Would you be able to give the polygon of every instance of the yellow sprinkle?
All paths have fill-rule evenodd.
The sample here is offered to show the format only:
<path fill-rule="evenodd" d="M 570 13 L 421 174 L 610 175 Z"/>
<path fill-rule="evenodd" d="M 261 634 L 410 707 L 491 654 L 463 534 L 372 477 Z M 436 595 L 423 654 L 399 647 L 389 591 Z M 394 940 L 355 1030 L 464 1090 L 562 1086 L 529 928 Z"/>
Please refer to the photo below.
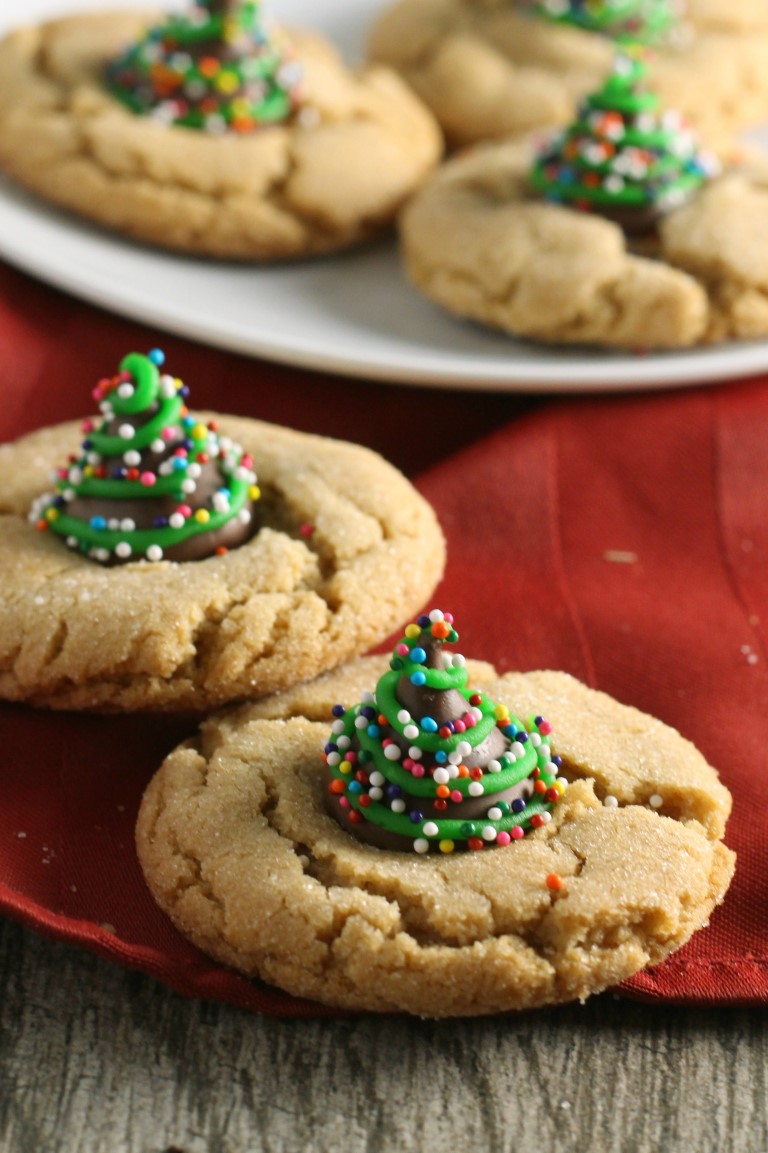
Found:
<path fill-rule="evenodd" d="M 496 720 L 503 720 L 509 717 L 509 710 L 504 704 L 500 704 L 495 707 L 494 713 Z"/>
<path fill-rule="evenodd" d="M 58 510 L 54 508 L 49 508 L 45 514 L 47 521 L 53 521 L 58 518 L 59 514 Z"/>
<path fill-rule="evenodd" d="M 249 487 L 248 494 L 249 498 L 254 501 L 260 499 L 261 495 L 261 491 L 258 485 L 252 485 Z"/>
<path fill-rule="evenodd" d="M 453 853 L 455 846 L 454 841 L 447 839 L 439 841 L 439 850 L 445 854 Z"/>
<path fill-rule="evenodd" d="M 350 773 L 352 770 L 352 763 L 344 759 L 339 765 L 339 771 L 346 774 Z"/>
<path fill-rule="evenodd" d="M 194 518 L 198 523 L 203 524 L 207 523 L 210 519 L 210 513 L 205 509 L 198 509 L 194 514 Z"/>
<path fill-rule="evenodd" d="M 85 477 L 89 477 L 93 476 L 94 472 L 94 466 L 88 465 L 83 468 L 83 474 Z"/>
<path fill-rule="evenodd" d="M 405 636 L 408 638 L 412 638 L 416 637 L 420 634 L 420 630 L 419 626 L 415 624 L 409 624 L 405 629 Z"/>
<path fill-rule="evenodd" d="M 208 433 L 207 427 L 203 423 L 198 423 L 191 429 L 191 437 L 196 440 L 201 440 L 205 439 Z"/>
<path fill-rule="evenodd" d="M 551 787 L 555 788 L 561 797 L 565 792 L 567 787 L 564 783 L 559 781 L 555 781 Z"/>
<path fill-rule="evenodd" d="M 236 91 L 240 85 L 237 75 L 232 72 L 222 72 L 216 79 L 216 86 L 222 93 L 231 93 Z"/>

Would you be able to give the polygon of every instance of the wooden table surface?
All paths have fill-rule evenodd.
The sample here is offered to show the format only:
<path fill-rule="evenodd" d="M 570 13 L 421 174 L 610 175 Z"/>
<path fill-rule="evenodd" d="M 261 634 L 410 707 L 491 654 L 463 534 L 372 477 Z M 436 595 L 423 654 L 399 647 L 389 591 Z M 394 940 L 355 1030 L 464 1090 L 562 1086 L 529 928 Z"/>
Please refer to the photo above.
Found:
<path fill-rule="evenodd" d="M 498 1153 L 657 1153 L 767 1153 L 768 1014 L 764 1011 L 684 1009 L 646 1006 L 606 994 L 585 1004 L 518 1016 L 443 1022 L 368 1016 L 315 1020 L 269 1020 L 223 1005 L 182 999 L 143 975 L 125 971 L 83 951 L 42 939 L 13 923 L 0 920 L 0 1150 L 4 1153 L 306 1153 L 438 1153 Z"/>

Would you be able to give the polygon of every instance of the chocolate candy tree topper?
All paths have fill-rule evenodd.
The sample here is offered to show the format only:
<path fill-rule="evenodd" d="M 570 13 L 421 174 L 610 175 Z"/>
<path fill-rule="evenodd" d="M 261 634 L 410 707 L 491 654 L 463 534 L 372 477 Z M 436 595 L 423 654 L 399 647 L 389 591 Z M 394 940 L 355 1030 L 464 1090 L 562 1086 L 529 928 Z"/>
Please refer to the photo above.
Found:
<path fill-rule="evenodd" d="M 685 203 L 720 169 L 716 159 L 698 148 L 695 138 L 678 112 L 662 109 L 659 96 L 645 87 L 646 65 L 638 51 L 618 53 L 613 70 L 600 90 L 585 99 L 573 123 L 555 138 L 535 160 L 530 176 L 533 189 L 548 200 L 584 211 L 592 211 L 615 221 L 629 234 L 650 231 L 661 216 Z"/>
<path fill-rule="evenodd" d="M 166 123 L 218 133 L 230 130 L 245 133 L 290 119 L 298 105 L 301 70 L 291 58 L 289 43 L 278 31 L 268 27 L 262 15 L 260 0 L 198 0 L 185 15 L 169 17 L 162 25 L 158 25 L 109 64 L 105 73 L 110 92 L 135 113 L 149 115 Z"/>
<path fill-rule="evenodd" d="M 434 610 L 408 626 L 393 652 L 389 671 L 379 680 L 375 691 L 351 708 L 335 706 L 332 732 L 324 752 L 327 774 L 327 794 L 330 811 L 355 837 L 383 848 L 450 853 L 459 847 L 477 851 L 491 845 L 507 845 L 551 820 L 551 809 L 564 791 L 567 783 L 559 774 L 561 760 L 550 748 L 551 725 L 541 715 L 522 722 L 477 690 L 468 688 L 464 657 L 443 647 L 459 640 L 451 615 Z"/>
<path fill-rule="evenodd" d="M 29 517 L 42 529 L 63 537 L 68 546 L 105 565 L 139 560 L 194 560 L 227 551 L 248 539 L 253 533 L 252 505 L 259 495 L 252 459 L 227 437 L 220 435 L 216 421 L 204 423 L 189 412 L 185 402 L 188 390 L 181 380 L 160 372 L 165 354 L 155 349 L 147 356 L 131 353 L 122 360 L 117 375 L 101 380 L 92 394 L 99 404 L 102 419 L 84 421 L 81 456 L 75 456 L 55 474 L 56 491 L 36 501 Z"/>

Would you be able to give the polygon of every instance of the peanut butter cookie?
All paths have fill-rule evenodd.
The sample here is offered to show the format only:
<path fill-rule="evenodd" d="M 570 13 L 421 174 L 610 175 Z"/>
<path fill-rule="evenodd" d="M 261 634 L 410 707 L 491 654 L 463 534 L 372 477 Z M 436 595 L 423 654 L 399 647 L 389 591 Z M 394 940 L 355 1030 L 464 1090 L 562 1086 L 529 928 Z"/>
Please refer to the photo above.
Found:
<path fill-rule="evenodd" d="M 0 167 L 35 193 L 104 227 L 156 246 L 219 258 L 270 261 L 331 252 L 367 239 L 389 223 L 402 203 L 439 160 L 442 139 L 433 118 L 392 70 L 376 66 L 357 76 L 347 69 L 329 43 L 309 32 L 291 33 L 288 60 L 255 58 L 252 79 L 231 61 L 239 43 L 220 42 L 217 56 L 208 42 L 198 43 L 207 21 L 218 28 L 220 2 L 205 0 L 192 8 L 188 27 L 180 18 L 159 27 L 157 14 L 95 12 L 19 29 L 0 42 Z"/>
<path fill-rule="evenodd" d="M 473 685 L 520 717 L 544 713 L 564 784 L 548 821 L 531 819 L 532 829 L 520 839 L 495 834 L 496 844 L 469 841 L 464 851 L 386 850 L 363 842 L 328 809 L 329 786 L 321 752 L 329 738 L 330 709 L 342 699 L 350 707 L 388 671 L 386 657 L 363 658 L 313 682 L 205 721 L 197 737 L 173 752 L 147 788 L 137 823 L 137 849 L 151 892 L 182 933 L 215 959 L 298 995 L 347 1008 L 442 1017 L 528 1008 L 588 996 L 662 960 L 705 925 L 728 887 L 735 860 L 721 840 L 730 805 L 730 795 L 695 748 L 672 728 L 554 671 L 497 677 L 489 666 L 467 661 Z M 413 830 L 435 839 L 426 813 Z M 338 742 L 344 721 L 337 721 L 330 739 Z M 370 773 L 360 795 L 375 792 Z M 385 799 L 371 804 L 394 805 L 384 785 Z"/>
<path fill-rule="evenodd" d="M 526 4 L 508 0 L 400 0 L 382 14 L 370 33 L 369 58 L 397 70 L 436 115 L 450 144 L 455 147 L 566 124 L 579 100 L 599 83 L 610 69 L 616 43 L 607 37 L 586 28 L 535 18 Z M 709 144 L 718 145 L 736 130 L 763 121 L 768 97 L 768 17 L 760 1 L 727 4 L 709 0 L 692 2 L 688 19 L 666 43 L 655 45 L 651 68 L 653 82 L 665 101 L 681 110 Z"/>
<path fill-rule="evenodd" d="M 184 386 L 140 354 L 130 354 L 115 376 L 98 383 L 102 420 L 87 420 L 84 431 L 76 422 L 45 429 L 0 448 L 0 697 L 52 707 L 110 710 L 204 710 L 232 699 L 257 697 L 315 675 L 368 649 L 400 623 L 405 604 L 414 612 L 429 595 L 444 569 L 444 540 L 432 508 L 394 467 L 368 449 L 239 417 L 186 411 Z"/>

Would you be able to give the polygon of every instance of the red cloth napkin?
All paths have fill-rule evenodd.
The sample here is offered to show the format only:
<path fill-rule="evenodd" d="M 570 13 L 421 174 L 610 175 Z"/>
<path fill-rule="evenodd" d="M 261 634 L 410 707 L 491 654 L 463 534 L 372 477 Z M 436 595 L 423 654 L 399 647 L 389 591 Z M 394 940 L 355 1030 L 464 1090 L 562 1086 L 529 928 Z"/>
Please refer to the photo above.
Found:
<path fill-rule="evenodd" d="M 718 767 L 736 802 L 726 840 L 739 854 L 736 879 L 711 925 L 665 964 L 621 986 L 628 995 L 680 1003 L 755 1004 L 768 1002 L 768 911 L 764 894 L 768 849 L 765 833 L 768 803 L 759 783 L 768 735 L 767 571 L 768 382 L 754 381 L 678 393 L 552 400 L 535 404 L 512 396 L 414 389 L 332 378 L 255 362 L 159 334 L 76 302 L 0 265 L 0 439 L 89 411 L 91 385 L 128 350 L 164 346 L 171 367 L 193 386 L 193 405 L 247 414 L 368 443 L 403 468 L 437 509 L 449 541 L 449 562 L 444 582 L 430 602 L 455 613 L 464 653 L 492 660 L 499 669 L 558 667 L 677 726 Z M 152 974 L 183 994 L 220 999 L 269 1014 L 291 1016 L 334 1013 L 223 970 L 184 941 L 155 907 L 144 886 L 133 848 L 133 826 L 141 792 L 166 753 L 195 727 L 190 718 L 109 717 L 57 714 L 0 703 L 0 910 L 39 930 Z"/>

